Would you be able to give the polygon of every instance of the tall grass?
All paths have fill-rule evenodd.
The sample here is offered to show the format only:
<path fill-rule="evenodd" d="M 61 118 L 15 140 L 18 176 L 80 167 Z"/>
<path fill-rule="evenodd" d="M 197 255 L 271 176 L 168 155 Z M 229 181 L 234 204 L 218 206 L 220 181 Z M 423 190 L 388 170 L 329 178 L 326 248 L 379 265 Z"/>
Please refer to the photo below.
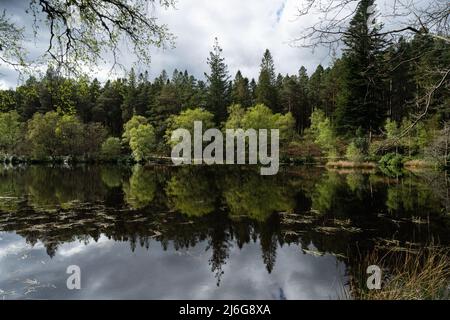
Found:
<path fill-rule="evenodd" d="M 358 276 L 350 281 L 350 292 L 353 299 L 370 300 L 440 300 L 449 298 L 448 292 L 450 288 L 450 259 L 449 250 L 437 247 L 431 246 L 423 248 L 406 250 L 397 248 L 391 248 L 387 252 L 377 249 L 363 259 L 363 261 L 360 265 L 361 269 L 357 271 Z M 382 271 L 382 281 L 380 290 L 368 290 L 366 284 L 366 280 L 368 276 L 365 272 L 368 265 L 376 265 L 380 267 Z"/>

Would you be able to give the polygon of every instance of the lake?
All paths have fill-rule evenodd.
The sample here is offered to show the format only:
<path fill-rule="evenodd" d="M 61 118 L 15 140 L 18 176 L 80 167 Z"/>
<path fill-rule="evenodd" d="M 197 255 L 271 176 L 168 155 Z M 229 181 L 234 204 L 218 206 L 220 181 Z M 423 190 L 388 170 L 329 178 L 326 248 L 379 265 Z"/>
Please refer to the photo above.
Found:
<path fill-rule="evenodd" d="M 53 167 L 43 166 L 1 167 L 0 173 L 0 298 L 9 299 L 311 299 L 352 299 L 352 284 L 366 267 L 364 257 L 377 249 L 396 248 L 400 253 L 432 243 L 444 247 L 450 245 L 450 193 L 448 175 L 443 172 L 406 172 L 400 175 L 386 175 L 374 172 L 346 171 L 330 171 L 316 167 L 282 167 L 277 176 L 261 176 L 258 169 L 242 166 L 202 166 L 174 167 L 158 165 L 146 167 L 104 166 Z M 78 265 L 81 271 L 81 290 L 68 290 L 66 269 L 69 265 Z"/>

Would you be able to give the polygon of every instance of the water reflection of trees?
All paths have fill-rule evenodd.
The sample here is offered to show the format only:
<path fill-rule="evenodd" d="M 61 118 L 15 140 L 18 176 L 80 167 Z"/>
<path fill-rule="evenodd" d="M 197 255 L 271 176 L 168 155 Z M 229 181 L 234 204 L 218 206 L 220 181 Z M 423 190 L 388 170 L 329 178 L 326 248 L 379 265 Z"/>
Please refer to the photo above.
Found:
<path fill-rule="evenodd" d="M 286 244 L 300 245 L 303 249 L 313 245 L 318 251 L 335 255 L 349 263 L 349 258 L 373 247 L 377 239 L 395 239 L 405 242 L 427 242 L 431 239 L 439 239 L 444 243 L 450 242 L 444 200 L 444 190 L 434 190 L 436 184 L 447 190 L 444 182 L 434 183 L 412 174 L 400 180 L 358 173 L 342 174 L 317 170 L 309 168 L 292 172 L 281 172 L 277 177 L 262 177 L 256 172 L 242 168 L 233 169 L 209 167 L 179 168 L 156 167 L 152 168 L 137 167 L 132 169 L 112 167 L 51 168 L 31 167 L 25 170 L 0 170 L 0 231 L 13 231 L 22 236 L 31 244 L 41 241 L 45 246 L 49 255 L 53 256 L 62 243 L 74 241 L 96 241 L 103 235 L 113 240 L 129 242 L 132 251 L 137 247 L 149 248 L 150 242 L 157 240 L 166 251 L 172 246 L 175 250 L 193 247 L 204 241 L 211 253 L 210 266 L 219 284 L 232 247 L 241 248 L 249 243 L 259 242 L 262 259 L 269 273 L 276 267 L 277 248 Z M 419 215 L 428 218 L 426 227 L 414 221 Z"/>
<path fill-rule="evenodd" d="M 245 171 L 231 171 L 226 175 L 221 183 L 223 192 L 223 196 L 231 217 L 239 218 L 240 217 L 248 217 L 256 220 L 263 221 L 267 220 L 269 216 L 275 212 L 279 212 L 292 210 L 295 204 L 293 195 L 294 191 L 288 183 L 275 176 L 261 176 L 253 172 Z"/>
<path fill-rule="evenodd" d="M 154 199 L 157 187 L 156 174 L 154 170 L 148 169 L 138 165 L 133 168 L 132 174 L 128 181 L 123 183 L 123 188 L 125 200 L 132 208 L 137 209 L 143 208 L 149 205 Z"/>
<path fill-rule="evenodd" d="M 214 211 L 216 207 L 216 200 L 218 197 L 219 192 L 216 187 L 216 182 L 212 175 L 215 175 L 213 171 L 206 168 L 203 170 L 196 168 L 183 167 L 176 171 L 172 176 L 168 182 L 165 190 L 169 200 L 168 203 L 171 208 L 192 217 L 199 217 L 210 213 Z"/>

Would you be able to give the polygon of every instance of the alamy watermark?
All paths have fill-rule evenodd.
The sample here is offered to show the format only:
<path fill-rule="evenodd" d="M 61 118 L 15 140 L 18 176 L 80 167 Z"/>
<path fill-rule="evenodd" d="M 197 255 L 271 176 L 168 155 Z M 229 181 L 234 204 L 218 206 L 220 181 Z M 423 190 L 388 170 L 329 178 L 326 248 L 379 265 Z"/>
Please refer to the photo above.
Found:
<path fill-rule="evenodd" d="M 67 267 L 66 272 L 66 273 L 71 275 L 67 278 L 66 285 L 69 290 L 80 290 L 81 288 L 81 270 L 79 266 L 75 265 L 71 265 Z"/>
<path fill-rule="evenodd" d="M 244 131 L 243 129 L 225 129 L 225 138 L 221 131 L 217 129 L 208 129 L 203 133 L 202 121 L 194 121 L 193 156 L 192 154 L 192 138 L 189 130 L 181 128 L 174 131 L 171 136 L 171 141 L 177 143 L 172 149 L 171 155 L 172 161 L 175 165 L 188 164 L 255 164 L 259 164 L 262 166 L 260 170 L 261 175 L 274 175 L 278 173 L 279 167 L 279 129 L 270 129 L 270 135 L 268 129 L 248 129 Z M 205 142 L 210 142 L 204 149 L 203 147 Z M 267 146 L 270 138 L 270 148 Z"/>
<path fill-rule="evenodd" d="M 371 275 L 367 278 L 366 284 L 368 289 L 371 290 L 380 290 L 381 288 L 382 272 L 380 267 L 376 265 L 371 265 L 367 267 L 366 273 Z"/>

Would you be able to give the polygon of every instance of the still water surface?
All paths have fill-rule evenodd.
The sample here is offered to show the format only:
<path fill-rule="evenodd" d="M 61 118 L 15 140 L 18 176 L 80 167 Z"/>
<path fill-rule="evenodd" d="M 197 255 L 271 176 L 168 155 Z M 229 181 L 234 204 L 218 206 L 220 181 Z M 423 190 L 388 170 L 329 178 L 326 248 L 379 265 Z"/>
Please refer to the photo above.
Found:
<path fill-rule="evenodd" d="M 0 169 L 0 298 L 9 299 L 250 299 L 331 299 L 352 297 L 348 290 L 356 269 L 361 269 L 361 258 L 375 248 L 395 244 L 398 248 L 424 245 L 431 242 L 446 246 L 450 244 L 449 194 L 447 174 L 434 172 L 410 173 L 391 177 L 371 172 L 334 172 L 312 167 L 286 167 L 276 177 L 260 176 L 258 171 L 243 167 L 129 167 L 109 166 L 57 167 L 31 166 Z M 81 290 L 68 290 L 66 269 L 70 264 L 81 267 Z"/>

